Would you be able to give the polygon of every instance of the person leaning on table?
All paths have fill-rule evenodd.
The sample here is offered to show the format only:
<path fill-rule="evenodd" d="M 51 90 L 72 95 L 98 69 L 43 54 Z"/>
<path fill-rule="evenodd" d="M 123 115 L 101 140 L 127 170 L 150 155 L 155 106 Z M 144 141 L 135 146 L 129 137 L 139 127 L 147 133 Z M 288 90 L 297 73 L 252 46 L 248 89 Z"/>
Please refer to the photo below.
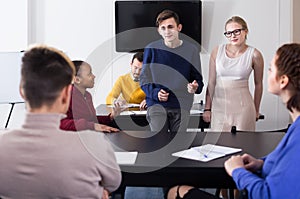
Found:
<path fill-rule="evenodd" d="M 69 105 L 69 101 L 71 96 L 72 81 L 75 73 L 75 69 L 73 64 L 67 56 L 57 49 L 45 46 L 36 46 L 26 51 L 22 59 L 20 93 L 26 102 L 27 110 L 25 121 L 21 128 L 13 130 L 0 130 L 0 198 L 7 198 L 21 199 L 44 198 L 108 198 L 108 193 L 117 189 L 121 181 L 121 176 L 120 169 L 117 163 L 111 146 L 103 133 L 99 133 L 92 131 L 68 132 L 60 129 L 60 120 L 64 117 Z"/>
<path fill-rule="evenodd" d="M 299 179 L 300 173 L 300 158 L 299 154 L 300 148 L 300 44 L 292 43 L 281 46 L 277 51 L 270 65 L 268 75 L 268 91 L 273 94 L 279 96 L 287 108 L 293 121 L 287 132 L 273 152 L 260 159 L 257 159 L 248 154 L 240 155 L 234 155 L 225 162 L 225 168 L 227 172 L 234 180 L 239 190 L 247 189 L 249 199 L 281 199 L 286 198 L 291 199 L 300 198 L 300 183 Z M 218 198 L 196 188 L 187 186 L 177 186 L 169 190 L 168 199 L 174 199 L 187 198 L 191 199 Z"/>
<path fill-rule="evenodd" d="M 103 116 L 97 116 L 96 111 L 94 107 L 92 99 L 92 95 L 86 90 L 89 88 L 93 88 L 95 76 L 92 72 L 91 66 L 86 62 L 79 60 L 74 60 L 73 63 L 75 67 L 75 74 L 74 83 L 72 87 L 70 105 L 65 118 L 61 120 L 60 128 L 64 130 L 76 131 L 79 130 L 93 130 L 101 132 L 117 132 L 120 130 L 111 126 L 115 125 L 114 124 L 114 118 L 120 114 L 121 110 L 117 103 L 109 115 Z"/>
<path fill-rule="evenodd" d="M 138 52 L 133 55 L 130 65 L 131 69 L 131 71 L 130 72 L 126 74 L 119 77 L 115 83 L 112 89 L 106 98 L 106 104 L 116 104 L 114 103 L 121 95 L 127 103 L 140 104 L 140 108 L 142 109 L 146 109 L 146 102 L 145 98 L 146 96 L 142 89 L 141 88 L 139 83 L 140 79 L 140 75 L 142 67 L 143 61 L 143 52 Z"/>
<path fill-rule="evenodd" d="M 147 119 L 152 132 L 168 131 L 173 132 L 186 131 L 188 123 L 190 110 L 192 106 L 194 98 L 194 94 L 200 94 L 203 88 L 203 80 L 201 72 L 201 66 L 199 50 L 194 44 L 186 40 L 181 40 L 179 36 L 183 26 L 180 21 L 179 16 L 177 13 L 171 10 L 164 10 L 157 15 L 156 22 L 157 30 L 162 38 L 147 45 L 144 50 L 144 54 L 143 65 L 140 78 L 140 83 L 141 87 L 146 94 L 147 112 Z"/>

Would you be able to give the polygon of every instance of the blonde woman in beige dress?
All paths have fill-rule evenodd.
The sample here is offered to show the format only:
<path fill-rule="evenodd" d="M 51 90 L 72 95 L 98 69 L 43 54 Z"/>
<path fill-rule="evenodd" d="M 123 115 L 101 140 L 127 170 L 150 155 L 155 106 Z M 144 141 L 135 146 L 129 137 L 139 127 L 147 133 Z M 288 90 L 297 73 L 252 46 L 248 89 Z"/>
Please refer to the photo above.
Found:
<path fill-rule="evenodd" d="M 234 16 L 227 21 L 225 25 L 225 31 L 224 35 L 228 38 L 229 43 L 218 46 L 214 48 L 211 54 L 209 68 L 209 77 L 208 86 L 206 92 L 206 96 L 205 109 L 203 119 L 207 122 L 211 122 L 211 129 L 215 131 L 230 131 L 232 126 L 236 126 L 237 130 L 254 131 L 255 129 L 255 123 L 259 116 L 259 111 L 263 88 L 262 80 L 263 80 L 264 63 L 262 55 L 257 49 L 246 44 L 248 29 L 246 22 L 240 17 Z M 255 87 L 254 92 L 254 96 L 251 95 L 248 84 L 249 77 L 252 71 L 254 72 L 254 81 Z"/>

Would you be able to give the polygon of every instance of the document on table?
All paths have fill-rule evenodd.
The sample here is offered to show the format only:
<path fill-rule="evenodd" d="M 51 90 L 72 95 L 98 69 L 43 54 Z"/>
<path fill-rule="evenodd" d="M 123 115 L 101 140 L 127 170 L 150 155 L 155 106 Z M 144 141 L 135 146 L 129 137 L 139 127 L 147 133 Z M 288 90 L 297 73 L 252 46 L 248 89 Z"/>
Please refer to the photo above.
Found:
<path fill-rule="evenodd" d="M 146 115 L 147 113 L 147 111 L 145 110 L 143 111 L 123 111 L 119 114 L 122 115 Z"/>
<path fill-rule="evenodd" d="M 124 164 L 126 165 L 135 164 L 135 163 L 138 153 L 137 151 L 132 151 L 134 152 L 114 152 L 115 154 L 116 160 L 118 164 Z"/>
<path fill-rule="evenodd" d="M 140 104 L 130 103 L 128 103 L 127 106 L 129 108 L 135 108 L 133 107 L 139 108 L 140 106 Z"/>
<path fill-rule="evenodd" d="M 187 128 L 187 132 L 202 132 L 202 129 L 200 128 Z"/>
<path fill-rule="evenodd" d="M 172 154 L 174 156 L 183 158 L 196 160 L 204 162 L 207 162 L 224 156 L 242 151 L 242 149 L 238 148 L 229 147 L 217 145 L 210 144 L 206 144 L 201 146 L 193 147 L 189 149 L 177 152 Z"/>
<path fill-rule="evenodd" d="M 140 105 L 139 104 L 131 103 L 127 103 L 123 105 L 121 105 L 121 108 L 139 108 Z M 114 105 L 107 105 L 107 107 L 114 107 Z"/>
<path fill-rule="evenodd" d="M 197 110 L 191 109 L 190 112 L 191 115 L 195 114 L 199 114 L 203 113 L 203 110 Z"/>

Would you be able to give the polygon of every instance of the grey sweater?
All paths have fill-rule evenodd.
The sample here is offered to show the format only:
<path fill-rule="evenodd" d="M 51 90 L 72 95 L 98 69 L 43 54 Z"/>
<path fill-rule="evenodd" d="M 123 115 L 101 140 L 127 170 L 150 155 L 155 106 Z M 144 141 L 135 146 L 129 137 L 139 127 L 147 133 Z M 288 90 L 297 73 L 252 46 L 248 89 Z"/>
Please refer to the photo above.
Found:
<path fill-rule="evenodd" d="M 84 131 L 78 132 L 64 131 L 59 129 L 60 121 L 64 115 L 58 114 L 38 114 L 28 113 L 21 129 L 15 130 L 6 130 L 0 131 L 0 196 L 11 198 L 102 198 L 103 187 L 111 192 L 117 189 L 121 181 L 121 176 L 120 169 L 116 161 L 113 150 L 110 144 L 103 133 L 99 133 L 91 131 Z"/>

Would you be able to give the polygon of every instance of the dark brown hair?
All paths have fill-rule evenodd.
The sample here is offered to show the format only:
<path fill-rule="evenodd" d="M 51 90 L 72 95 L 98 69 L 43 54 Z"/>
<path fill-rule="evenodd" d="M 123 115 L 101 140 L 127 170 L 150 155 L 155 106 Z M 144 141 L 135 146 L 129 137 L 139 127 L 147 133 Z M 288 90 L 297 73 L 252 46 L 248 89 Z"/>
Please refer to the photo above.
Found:
<path fill-rule="evenodd" d="M 175 21 L 178 26 L 180 23 L 179 17 L 178 14 L 171 10 L 163 10 L 162 12 L 158 14 L 156 21 L 156 26 L 158 27 L 161 22 L 165 20 L 170 18 L 174 18 Z"/>
<path fill-rule="evenodd" d="M 39 108 L 43 105 L 51 106 L 57 98 L 61 90 L 65 87 L 71 84 L 74 76 L 75 72 L 74 66 L 71 61 L 67 56 L 57 49 L 45 46 L 37 46 L 27 50 L 22 58 L 21 75 L 21 88 L 23 91 L 25 97 L 31 108 Z"/>
<path fill-rule="evenodd" d="M 131 63 L 133 63 L 134 59 L 137 59 L 139 62 L 143 62 L 143 52 L 138 52 L 133 55 Z"/>
<path fill-rule="evenodd" d="M 299 111 L 300 111 L 300 44 L 293 43 L 289 44 L 285 44 L 279 48 L 276 52 L 277 58 L 275 62 L 275 64 L 277 68 L 277 74 L 279 77 L 283 75 L 286 75 L 289 79 L 290 88 L 292 89 L 292 95 L 290 99 L 289 99 L 287 103 L 287 107 L 291 112 L 293 107 L 294 108 Z"/>

